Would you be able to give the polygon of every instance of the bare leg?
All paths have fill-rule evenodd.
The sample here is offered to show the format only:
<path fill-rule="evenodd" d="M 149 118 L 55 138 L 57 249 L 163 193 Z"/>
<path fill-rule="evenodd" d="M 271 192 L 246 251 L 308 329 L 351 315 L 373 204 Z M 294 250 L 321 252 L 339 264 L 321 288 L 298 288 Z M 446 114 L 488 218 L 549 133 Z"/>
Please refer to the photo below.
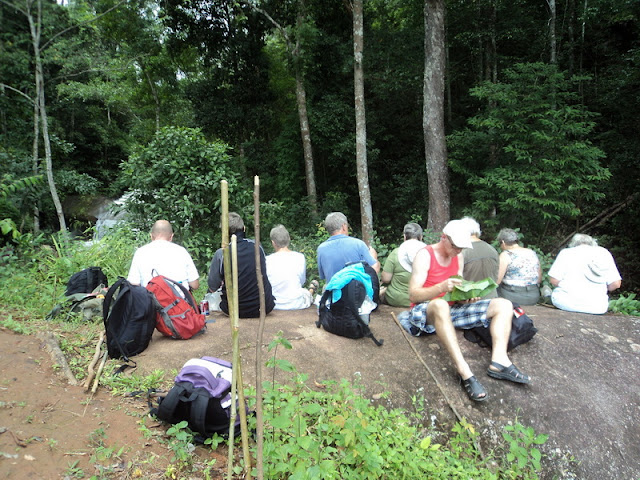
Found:
<path fill-rule="evenodd" d="M 503 298 L 494 298 L 489 305 L 487 312 L 487 316 L 491 319 L 490 330 L 493 345 L 492 350 L 491 363 L 488 374 L 495 378 L 504 379 L 519 383 L 529 383 L 532 378 L 521 372 L 513 365 L 508 356 L 507 349 L 512 325 L 513 307 L 511 301 Z"/>
<path fill-rule="evenodd" d="M 493 345 L 491 360 L 504 366 L 510 366 L 511 362 L 507 354 L 507 350 L 508 342 L 511 330 L 513 311 L 513 306 L 510 300 L 502 298 L 494 298 L 490 303 L 487 312 L 487 317 L 491 319 L 490 330 Z"/>
<path fill-rule="evenodd" d="M 428 322 L 435 326 L 437 336 L 446 349 L 454 363 L 456 369 L 464 381 L 473 375 L 461 352 L 457 339 L 456 332 L 451 320 L 450 311 L 448 303 L 441 299 L 434 299 L 429 302 L 428 309 Z"/>

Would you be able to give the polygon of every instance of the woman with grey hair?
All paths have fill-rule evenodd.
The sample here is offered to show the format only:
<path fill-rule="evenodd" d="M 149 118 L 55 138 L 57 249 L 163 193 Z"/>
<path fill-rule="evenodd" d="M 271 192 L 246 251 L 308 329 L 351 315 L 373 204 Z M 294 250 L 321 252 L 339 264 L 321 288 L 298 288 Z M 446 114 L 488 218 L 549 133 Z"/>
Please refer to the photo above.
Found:
<path fill-rule="evenodd" d="M 542 277 L 542 272 L 538 256 L 533 250 L 523 247 L 519 244 L 519 234 L 514 230 L 506 228 L 500 231 L 497 238 L 502 252 L 499 256 L 499 265 L 497 282 L 499 285 L 497 291 L 498 295 L 520 305 L 535 305 L 541 296 L 539 287 Z"/>
<path fill-rule="evenodd" d="M 549 271 L 550 282 L 554 287 L 551 298 L 553 305 L 562 310 L 594 314 L 605 314 L 608 309 L 608 293 L 621 287 L 621 277 L 611 253 L 603 247 L 598 246 L 596 241 L 588 235 L 582 234 L 576 234 L 565 249 L 560 252 Z"/>
<path fill-rule="evenodd" d="M 380 277 L 381 282 L 384 286 L 380 289 L 380 299 L 382 302 L 395 307 L 408 307 L 411 305 L 408 288 L 411 275 L 413 260 L 419 249 L 423 248 L 427 245 L 422 241 L 423 235 L 423 229 L 419 224 L 411 222 L 405 225 L 403 231 L 403 236 L 404 242 L 390 253 L 386 260 Z"/>
<path fill-rule="evenodd" d="M 275 253 L 268 255 L 266 259 L 267 276 L 272 287 L 272 292 L 275 299 L 275 309 L 282 310 L 292 310 L 308 308 L 311 304 L 315 293 L 319 285 L 317 280 L 313 280 L 308 289 L 303 287 L 306 280 L 306 260 L 303 254 L 289 250 L 290 240 L 290 235 L 287 229 L 282 225 L 277 225 L 271 229 L 270 237 Z"/>

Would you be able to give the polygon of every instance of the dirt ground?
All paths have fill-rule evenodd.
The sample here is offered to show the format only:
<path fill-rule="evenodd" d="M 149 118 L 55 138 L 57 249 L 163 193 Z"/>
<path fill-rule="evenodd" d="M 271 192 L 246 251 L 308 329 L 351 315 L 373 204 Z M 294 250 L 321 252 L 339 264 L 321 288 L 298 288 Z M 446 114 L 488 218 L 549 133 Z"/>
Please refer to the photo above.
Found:
<path fill-rule="evenodd" d="M 280 332 L 294 347 L 278 353 L 278 357 L 290 361 L 314 383 L 343 378 L 362 382 L 370 399 L 380 398 L 389 407 L 409 408 L 412 396 L 423 396 L 431 418 L 442 431 L 449 431 L 455 411 L 476 426 L 488 450 L 498 443 L 503 426 L 515 421 L 550 436 L 543 448 L 542 480 L 640 480 L 640 425 L 637 421 L 640 405 L 640 320 L 635 317 L 575 314 L 541 306 L 526 307 L 539 330 L 533 340 L 511 352 L 511 360 L 534 378 L 531 385 L 523 386 L 495 380 L 483 375 L 488 363 L 488 350 L 465 341 L 460 332 L 460 345 L 467 360 L 489 391 L 489 401 L 473 405 L 462 390 L 446 353 L 435 337 L 407 338 L 392 317 L 400 311 L 384 305 L 372 315 L 372 331 L 385 345 L 379 348 L 369 339 L 353 340 L 333 335 L 315 327 L 316 309 L 291 312 L 273 311 L 267 318 L 262 348 L 256 349 L 257 320 L 241 319 L 240 347 L 245 383 L 253 385 L 257 351 L 262 351 L 263 362 L 269 354 L 265 345 Z M 89 478 L 94 474 L 99 479 L 160 479 L 171 467 L 172 451 L 167 447 L 166 428 L 148 416 L 146 399 L 114 397 L 102 386 L 93 397 L 80 386 L 70 386 L 37 336 L 20 336 L 0 329 L 0 479 L 32 479 Z M 135 357 L 140 377 L 158 370 L 179 370 L 187 359 L 208 355 L 231 360 L 229 324 L 225 317 L 217 314 L 208 325 L 207 332 L 184 343 L 166 338 L 156 332 L 148 349 Z M 224 478 L 226 455 L 199 447 L 197 458 L 216 460 L 213 479 Z M 190 475 L 189 479 L 200 479 L 205 475 Z"/>
<path fill-rule="evenodd" d="M 163 478 L 173 454 L 161 441 L 167 428 L 149 417 L 146 399 L 115 397 L 102 387 L 94 394 L 80 386 L 70 386 L 67 380 L 57 370 L 50 354 L 45 348 L 43 341 L 34 336 L 18 335 L 0 328 L 0 479 L 20 480 L 25 479 L 50 480 L 68 478 L 115 478 L 120 479 L 139 478 L 144 479 Z M 200 447 L 198 457 L 217 460 L 220 471 L 226 471 L 226 457 Z M 153 437 L 145 438 L 141 429 L 143 424 Z M 215 478 L 224 478 L 221 473 Z"/>

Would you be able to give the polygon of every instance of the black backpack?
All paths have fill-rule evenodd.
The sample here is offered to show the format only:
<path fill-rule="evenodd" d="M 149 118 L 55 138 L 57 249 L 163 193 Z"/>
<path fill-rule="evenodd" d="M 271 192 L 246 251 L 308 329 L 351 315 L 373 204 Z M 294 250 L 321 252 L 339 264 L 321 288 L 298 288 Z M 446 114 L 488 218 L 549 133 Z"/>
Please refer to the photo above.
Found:
<path fill-rule="evenodd" d="M 87 294 L 93 292 L 99 285 L 108 286 L 108 279 L 100 267 L 94 266 L 84 269 L 72 275 L 67 283 L 65 294 L 65 296 L 70 296 L 74 294 L 81 293 Z"/>
<path fill-rule="evenodd" d="M 376 305 L 375 311 L 380 303 L 379 293 L 380 291 L 380 281 L 377 273 L 372 266 L 365 261 L 361 261 L 357 262 L 350 262 L 344 265 L 347 266 L 352 265 L 360 263 L 363 265 L 365 273 L 368 274 L 371 279 L 373 293 L 373 297 L 372 299 Z"/>
<path fill-rule="evenodd" d="M 128 357 L 138 354 L 145 350 L 150 342 L 156 324 L 156 310 L 152 295 L 146 288 L 129 283 L 125 278 L 119 277 L 115 284 L 111 286 L 105 296 L 103 306 L 103 320 L 105 327 L 108 353 L 111 358 L 122 358 L 126 361 L 130 361 Z"/>
<path fill-rule="evenodd" d="M 319 328 L 322 326 L 328 332 L 341 336 L 354 339 L 365 337 L 371 338 L 378 346 L 382 346 L 383 340 L 377 340 L 366 323 L 360 316 L 358 310 L 362 304 L 366 296 L 366 290 L 364 285 L 360 281 L 353 279 L 342 288 L 342 296 L 336 303 L 332 301 L 332 290 L 325 290 L 321 298 L 319 305 L 319 318 L 315 325 Z"/>
<path fill-rule="evenodd" d="M 519 305 L 514 303 L 514 314 L 512 320 L 512 327 L 507 349 L 509 351 L 518 346 L 531 340 L 538 330 L 534 325 L 532 320 Z M 465 339 L 473 343 L 477 343 L 481 346 L 486 347 L 492 347 L 492 342 L 490 328 L 481 326 L 463 331 Z"/>
<path fill-rule="evenodd" d="M 154 414 L 158 419 L 174 424 L 186 420 L 191 430 L 207 438 L 217 434 L 224 437 L 228 437 L 230 424 L 232 367 L 230 363 L 220 359 L 206 356 L 198 359 L 194 358 L 186 362 L 175 379 L 175 383 L 166 396 L 158 398 L 158 408 L 152 408 L 150 413 Z M 240 419 L 238 414 L 235 424 L 239 428 Z M 240 429 L 235 427 L 235 435 L 240 434 Z M 203 438 L 196 436 L 196 440 L 203 443 Z"/>

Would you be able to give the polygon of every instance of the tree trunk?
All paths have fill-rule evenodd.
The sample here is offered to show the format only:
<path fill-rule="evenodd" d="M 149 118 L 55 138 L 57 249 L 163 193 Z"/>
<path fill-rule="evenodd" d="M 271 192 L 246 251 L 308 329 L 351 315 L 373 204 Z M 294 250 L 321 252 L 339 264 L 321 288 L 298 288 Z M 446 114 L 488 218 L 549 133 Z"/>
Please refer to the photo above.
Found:
<path fill-rule="evenodd" d="M 450 213 L 449 183 L 444 123 L 444 85 L 445 63 L 445 46 L 444 23 L 445 9 L 444 0 L 425 0 L 424 9 L 425 35 L 425 61 L 423 94 L 424 98 L 423 117 L 423 126 L 429 198 L 428 227 L 436 231 L 441 230 L 449 219 Z"/>
<path fill-rule="evenodd" d="M 38 156 L 39 134 L 39 112 L 38 103 L 37 100 L 34 104 L 33 124 L 34 130 L 32 150 L 32 172 L 34 176 L 39 175 L 39 160 Z M 33 233 L 36 234 L 40 231 L 39 216 L 39 210 L 38 201 L 37 199 L 33 207 Z"/>
<path fill-rule="evenodd" d="M 363 58 L 364 36 L 363 13 L 363 0 L 354 0 L 353 5 L 354 55 L 354 86 L 356 133 L 356 158 L 358 187 L 360 200 L 361 222 L 363 240 L 369 246 L 373 238 L 373 224 L 371 200 L 369 185 L 366 145 L 366 124 L 364 90 Z"/>
<path fill-rule="evenodd" d="M 42 25 L 42 0 L 37 0 L 38 17 L 35 22 L 31 10 L 27 10 L 27 16 L 29 24 L 34 52 L 35 72 L 36 101 L 40 116 L 45 154 L 47 178 L 52 198 L 59 221 L 60 231 L 66 232 L 67 228 L 61 203 L 57 193 L 53 173 L 50 139 L 48 132 L 48 121 L 46 111 L 46 107 L 44 85 L 44 75 L 40 50 L 40 36 Z"/>
<path fill-rule="evenodd" d="M 300 68 L 296 67 L 296 96 L 304 158 L 307 194 L 313 215 L 317 217 L 317 197 L 314 168 L 314 163 L 310 130 L 307 110 L 306 97 L 306 92 Z"/>
<path fill-rule="evenodd" d="M 550 64 L 557 64 L 557 52 L 556 29 L 556 4 L 555 0 L 548 0 L 549 9 L 550 9 L 549 31 L 550 53 Z"/>
<path fill-rule="evenodd" d="M 304 84 L 304 78 L 300 64 L 301 60 L 300 49 L 300 33 L 302 29 L 304 20 L 305 4 L 304 0 L 298 0 L 298 8 L 296 20 L 297 35 L 294 43 L 289 35 L 288 30 L 274 20 L 267 12 L 251 3 L 251 8 L 265 17 L 284 37 L 295 73 L 296 81 L 296 97 L 304 156 L 307 194 L 313 215 L 317 217 L 317 195 L 314 168 L 313 154 L 310 129 L 307 110 L 306 91 Z"/>

